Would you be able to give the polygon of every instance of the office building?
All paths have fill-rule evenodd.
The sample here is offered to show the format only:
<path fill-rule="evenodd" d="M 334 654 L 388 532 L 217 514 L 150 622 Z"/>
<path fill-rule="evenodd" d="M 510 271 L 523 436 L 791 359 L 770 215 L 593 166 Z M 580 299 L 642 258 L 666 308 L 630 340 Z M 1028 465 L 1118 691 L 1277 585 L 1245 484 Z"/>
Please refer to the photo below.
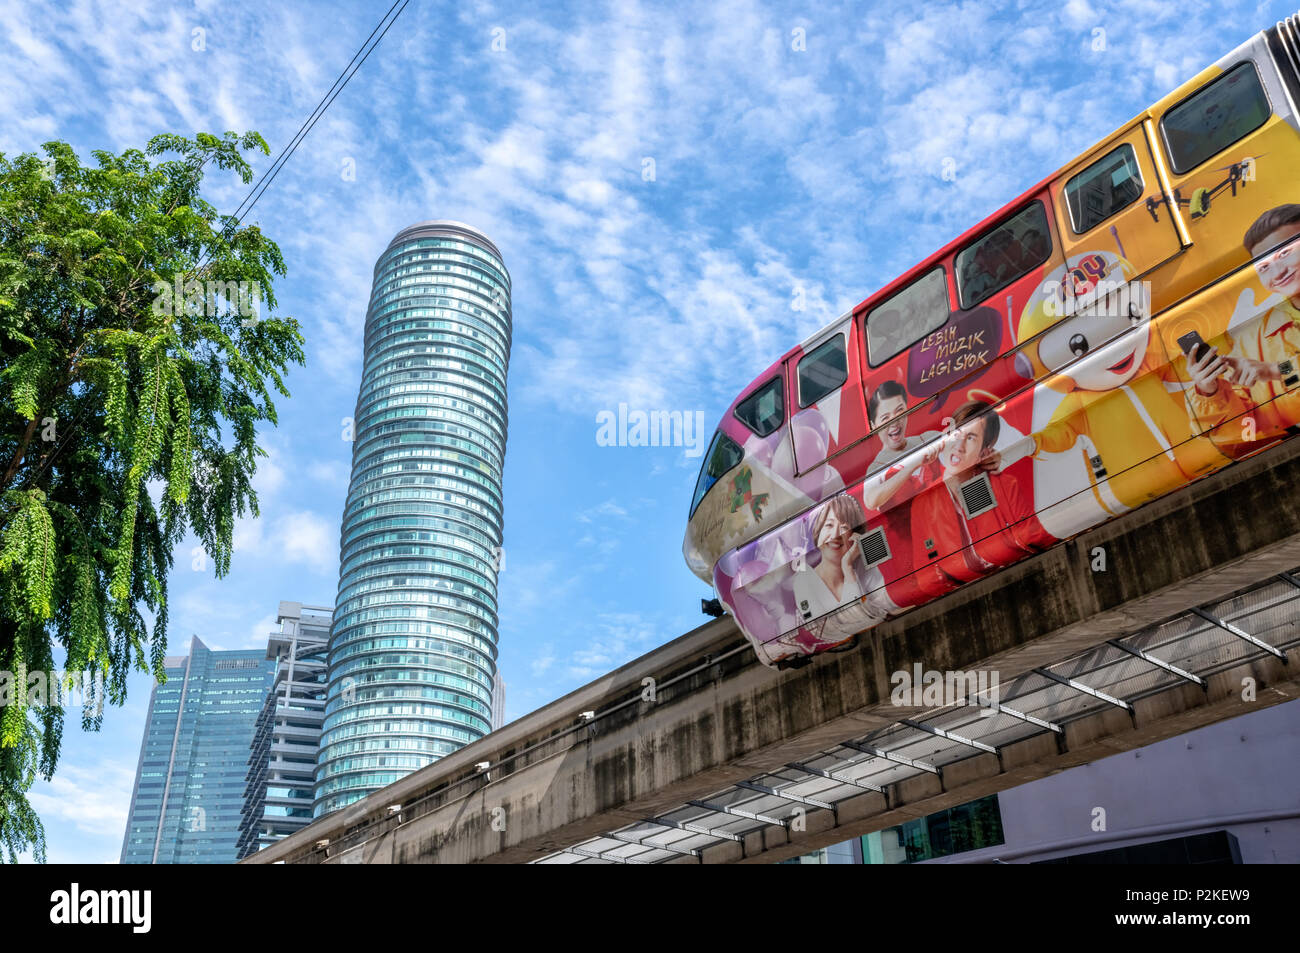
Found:
<path fill-rule="evenodd" d="M 306 606 L 295 602 L 280 602 L 277 617 L 278 630 L 270 634 L 265 657 L 276 662 L 275 680 L 259 717 L 250 757 L 237 853 L 240 858 L 261 849 L 307 825 L 312 817 L 316 765 L 325 707 L 326 655 L 332 611 L 329 607 Z"/>
<path fill-rule="evenodd" d="M 189 655 L 164 659 L 167 681 L 152 690 L 121 856 L 121 863 L 230 863 L 235 862 L 250 750 L 262 709 L 274 677 L 275 665 L 262 650 L 212 651 L 196 636 L 192 640 Z"/>
<path fill-rule="evenodd" d="M 456 222 L 432 221 L 400 231 L 377 261 L 365 326 L 362 376 L 355 416 L 352 475 L 341 526 L 340 577 L 329 647 L 327 704 L 318 765 L 315 814 L 331 813 L 490 732 L 497 647 L 497 570 L 502 550 L 502 472 L 507 432 L 506 381 L 511 339 L 510 280 L 499 251 L 481 232 Z"/>
<path fill-rule="evenodd" d="M 494 731 L 505 725 L 505 706 L 506 686 L 499 671 L 495 674 L 493 687 L 491 724 Z"/>

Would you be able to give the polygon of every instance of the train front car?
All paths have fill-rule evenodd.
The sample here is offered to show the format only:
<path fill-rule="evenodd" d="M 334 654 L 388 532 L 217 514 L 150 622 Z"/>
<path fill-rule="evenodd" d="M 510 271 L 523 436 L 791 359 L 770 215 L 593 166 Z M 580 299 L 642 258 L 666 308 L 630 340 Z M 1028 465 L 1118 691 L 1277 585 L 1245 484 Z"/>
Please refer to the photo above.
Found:
<path fill-rule="evenodd" d="M 859 608 L 887 605 L 861 560 L 864 519 L 860 481 L 866 467 L 866 413 L 860 368 L 860 323 L 848 314 L 785 356 L 747 387 L 724 416 L 705 457 L 694 495 L 682 552 L 694 574 L 709 582 L 765 664 L 778 666 L 847 644 L 858 632 L 884 617 L 884 610 L 860 615 Z M 836 623 L 827 617 L 837 612 L 847 617 Z"/>
<path fill-rule="evenodd" d="M 1300 17 L 1244 44 L 1008 206 L 782 358 L 740 395 L 719 425 L 696 485 L 683 551 L 693 572 L 711 584 L 765 665 L 784 667 L 851 644 L 859 632 L 1125 513 L 1300 432 Z"/>
<path fill-rule="evenodd" d="M 782 365 L 777 363 L 745 390 L 724 415 L 706 452 L 694 492 L 683 547 L 683 554 L 692 572 L 711 586 L 714 582 L 714 570 L 720 557 L 797 512 L 807 501 L 792 483 L 793 461 L 786 418 L 786 397 Z"/>

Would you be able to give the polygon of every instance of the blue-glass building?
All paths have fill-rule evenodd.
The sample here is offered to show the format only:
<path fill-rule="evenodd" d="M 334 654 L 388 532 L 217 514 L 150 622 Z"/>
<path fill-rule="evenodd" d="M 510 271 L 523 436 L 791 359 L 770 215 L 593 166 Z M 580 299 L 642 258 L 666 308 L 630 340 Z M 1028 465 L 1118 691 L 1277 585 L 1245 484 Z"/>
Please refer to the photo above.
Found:
<path fill-rule="evenodd" d="M 378 260 L 365 325 L 363 370 L 355 416 L 352 475 L 341 527 L 340 581 L 330 639 L 326 711 L 317 770 L 315 815 L 333 812 L 490 732 L 497 647 L 497 576 L 502 544 L 502 476 L 507 428 L 506 378 L 511 339 L 510 279 L 498 248 L 479 231 L 456 222 L 431 221 L 401 230 Z"/>
<path fill-rule="evenodd" d="M 121 857 L 121 863 L 234 863 L 236 856 L 250 750 L 259 718 L 274 678 L 275 661 L 267 659 L 265 650 L 213 651 L 195 636 L 188 656 L 165 659 L 166 683 L 153 686 Z"/>

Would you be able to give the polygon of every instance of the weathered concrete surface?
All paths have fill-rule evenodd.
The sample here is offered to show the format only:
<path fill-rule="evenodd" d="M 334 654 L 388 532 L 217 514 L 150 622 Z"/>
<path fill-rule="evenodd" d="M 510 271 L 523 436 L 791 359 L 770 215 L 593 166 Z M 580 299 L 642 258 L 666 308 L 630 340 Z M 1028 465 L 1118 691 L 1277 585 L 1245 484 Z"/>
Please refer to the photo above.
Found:
<path fill-rule="evenodd" d="M 1241 590 L 1300 564 L 1300 442 L 1293 440 L 1052 550 L 872 630 L 854 651 L 824 656 L 802 670 L 778 673 L 758 665 L 727 618 L 705 625 L 331 817 L 324 818 L 245 862 L 523 862 L 659 813 L 912 714 L 889 703 L 889 674 L 919 661 L 929 670 L 997 669 L 1002 681 Z M 799 842 L 760 851 L 765 862 L 826 844 L 1182 731 L 1234 714 L 1230 700 L 1193 689 L 1201 703 L 1183 709 L 1162 697 L 1150 700 L 1155 711 L 1135 720 L 1117 709 L 1071 725 L 1063 752 L 1051 738 L 1035 738 L 1004 750 L 1000 773 L 993 756 L 970 759 L 945 771 L 943 791 L 934 778 L 911 779 L 891 788 L 889 811 L 880 795 L 867 795 L 841 807 L 838 829 L 830 812 L 812 812 Z M 1295 695 L 1288 671 L 1266 673 L 1278 702 Z M 1089 554 L 1099 545 L 1107 550 L 1107 573 L 1092 573 Z M 704 860 L 740 860 L 740 846 L 728 843 Z M 655 679 L 655 702 L 641 700 L 644 678 Z M 485 778 L 473 767 L 484 760 L 494 765 Z M 598 713 L 594 722 L 581 722 L 584 710 Z"/>

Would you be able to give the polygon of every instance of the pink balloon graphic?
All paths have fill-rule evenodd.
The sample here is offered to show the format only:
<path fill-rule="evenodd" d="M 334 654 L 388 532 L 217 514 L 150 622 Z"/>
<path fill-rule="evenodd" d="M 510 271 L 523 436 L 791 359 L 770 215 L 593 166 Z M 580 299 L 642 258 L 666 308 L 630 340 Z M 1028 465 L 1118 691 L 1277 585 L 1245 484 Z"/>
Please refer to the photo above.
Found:
<path fill-rule="evenodd" d="M 754 583 L 762 579 L 769 571 L 768 563 L 758 560 L 751 560 L 740 567 L 736 577 L 735 584 L 740 587 L 748 588 Z"/>
<path fill-rule="evenodd" d="M 793 428 L 796 458 L 801 468 L 826 458 L 829 442 L 829 432 L 826 422 L 818 412 L 801 414 Z"/>

